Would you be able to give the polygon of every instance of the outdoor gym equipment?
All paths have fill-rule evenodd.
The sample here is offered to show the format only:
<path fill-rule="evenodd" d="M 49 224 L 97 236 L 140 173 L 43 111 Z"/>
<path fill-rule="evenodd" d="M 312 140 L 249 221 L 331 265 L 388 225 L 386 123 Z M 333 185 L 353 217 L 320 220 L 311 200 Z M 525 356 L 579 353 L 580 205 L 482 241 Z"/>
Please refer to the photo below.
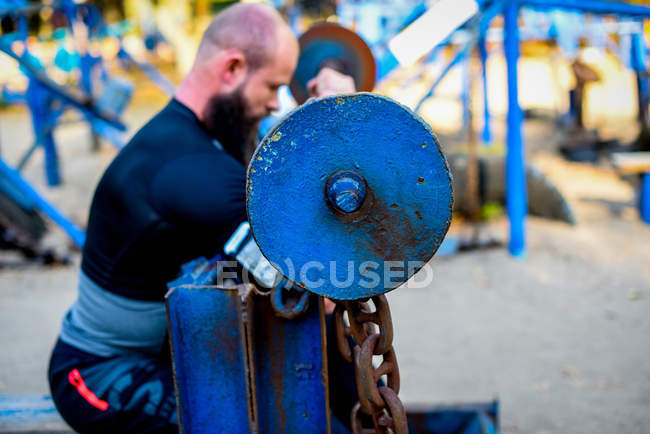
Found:
<path fill-rule="evenodd" d="M 496 433 L 498 408 L 496 402 L 442 409 L 429 407 L 409 414 L 399 399 L 399 368 L 392 344 L 393 328 L 385 293 L 401 286 L 430 260 L 446 234 L 451 219 L 452 197 L 451 176 L 437 139 L 427 124 L 409 109 L 383 96 L 365 93 L 318 98 L 296 109 L 266 136 L 249 164 L 247 180 L 247 209 L 253 241 L 248 234 L 248 222 L 235 233 L 226 248 L 258 279 L 258 284 L 224 285 L 227 264 L 220 255 L 210 261 L 201 258 L 185 266 L 183 276 L 168 285 L 167 306 L 180 421 L 183 432 L 344 432 L 338 420 L 329 416 L 327 346 L 336 348 L 344 359 L 354 364 L 359 402 L 350 414 L 354 433 L 365 432 L 363 412 L 378 432 L 425 432 Z M 332 319 L 325 317 L 323 296 L 337 301 Z M 327 339 L 325 321 L 333 321 L 334 335 Z M 278 276 L 268 281 L 269 262 Z M 372 364 L 373 354 L 383 360 L 376 369 Z M 386 383 L 378 385 L 377 380 L 386 374 Z"/>

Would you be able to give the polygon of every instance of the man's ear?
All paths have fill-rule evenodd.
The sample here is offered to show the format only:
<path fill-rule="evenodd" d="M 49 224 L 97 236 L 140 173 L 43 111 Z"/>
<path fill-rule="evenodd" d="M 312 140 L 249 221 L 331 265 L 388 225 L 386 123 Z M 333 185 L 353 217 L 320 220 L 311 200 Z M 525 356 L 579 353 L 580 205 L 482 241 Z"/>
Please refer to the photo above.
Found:
<path fill-rule="evenodd" d="M 233 90 L 240 86 L 245 80 L 248 70 L 247 71 L 248 66 L 244 54 L 238 50 L 230 50 L 227 54 L 223 66 L 222 75 L 222 79 L 227 91 Z"/>

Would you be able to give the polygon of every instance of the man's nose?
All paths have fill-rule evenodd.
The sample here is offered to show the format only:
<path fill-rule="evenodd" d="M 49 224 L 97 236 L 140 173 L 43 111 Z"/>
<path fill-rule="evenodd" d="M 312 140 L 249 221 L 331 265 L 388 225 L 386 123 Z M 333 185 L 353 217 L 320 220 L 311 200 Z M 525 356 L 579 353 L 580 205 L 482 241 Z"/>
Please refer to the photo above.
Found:
<path fill-rule="evenodd" d="M 269 111 L 270 112 L 279 110 L 280 106 L 279 105 L 279 101 L 277 96 L 276 96 L 272 98 L 267 105 L 267 111 Z"/>

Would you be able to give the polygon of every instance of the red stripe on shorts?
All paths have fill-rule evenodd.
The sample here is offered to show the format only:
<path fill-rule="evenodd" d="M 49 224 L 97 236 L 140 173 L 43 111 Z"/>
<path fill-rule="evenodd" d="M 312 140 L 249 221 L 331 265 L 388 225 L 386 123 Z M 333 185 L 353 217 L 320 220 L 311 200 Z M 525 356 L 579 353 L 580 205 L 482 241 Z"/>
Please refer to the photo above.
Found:
<path fill-rule="evenodd" d="M 69 383 L 74 386 L 82 397 L 89 403 L 95 407 L 102 411 L 106 411 L 110 405 L 105 401 L 100 399 L 91 391 L 87 387 L 78 369 L 74 369 L 68 374 Z"/>

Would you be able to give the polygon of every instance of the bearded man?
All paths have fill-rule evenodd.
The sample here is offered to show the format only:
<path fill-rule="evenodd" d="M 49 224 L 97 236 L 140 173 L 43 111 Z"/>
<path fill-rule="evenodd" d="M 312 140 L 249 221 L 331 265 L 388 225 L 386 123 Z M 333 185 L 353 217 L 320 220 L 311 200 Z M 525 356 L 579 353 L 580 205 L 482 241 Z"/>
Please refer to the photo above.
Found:
<path fill-rule="evenodd" d="M 246 217 L 245 168 L 255 148 L 254 140 L 259 122 L 278 108 L 277 90 L 290 81 L 297 63 L 299 43 L 275 9 L 257 4 L 238 4 L 228 8 L 214 18 L 203 36 L 192 68 L 167 106 L 140 129 L 109 166 L 96 189 L 90 211 L 78 285 L 78 298 L 64 318 L 61 333 L 51 356 L 49 378 L 52 396 L 58 410 L 71 427 L 80 432 L 178 432 L 176 404 L 169 350 L 167 343 L 164 298 L 167 283 L 177 276 L 183 263 L 200 256 L 211 257 L 220 252 L 229 237 Z M 325 68 L 309 85 L 313 97 L 355 91 L 352 79 Z"/>

